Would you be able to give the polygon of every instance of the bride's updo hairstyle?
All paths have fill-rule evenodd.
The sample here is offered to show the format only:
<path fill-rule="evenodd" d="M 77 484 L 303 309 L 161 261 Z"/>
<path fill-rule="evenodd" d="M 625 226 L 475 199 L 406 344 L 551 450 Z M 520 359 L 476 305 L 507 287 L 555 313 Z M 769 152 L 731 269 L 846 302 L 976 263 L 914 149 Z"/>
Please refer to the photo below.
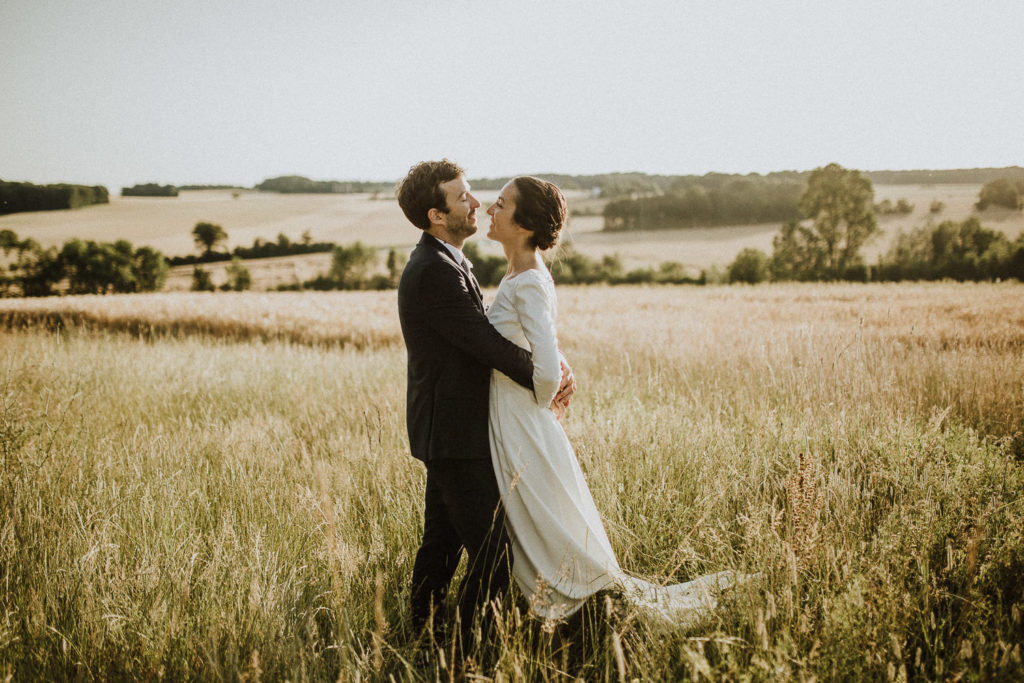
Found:
<path fill-rule="evenodd" d="M 543 251 L 550 248 L 556 244 L 567 215 L 566 199 L 560 189 L 552 183 L 530 176 L 520 176 L 512 180 L 517 193 L 513 221 L 533 234 L 529 238 L 530 245 Z"/>

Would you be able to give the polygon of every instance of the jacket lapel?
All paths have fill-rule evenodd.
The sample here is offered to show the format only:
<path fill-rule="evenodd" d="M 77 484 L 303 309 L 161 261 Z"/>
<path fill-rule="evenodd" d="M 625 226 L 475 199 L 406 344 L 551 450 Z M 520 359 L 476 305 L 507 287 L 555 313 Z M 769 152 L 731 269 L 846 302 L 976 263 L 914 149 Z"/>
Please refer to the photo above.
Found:
<path fill-rule="evenodd" d="M 472 290 L 476 296 L 479 306 L 483 307 L 482 293 L 477 280 L 474 275 L 471 268 L 463 268 L 463 270 L 466 274 Z"/>
<path fill-rule="evenodd" d="M 453 263 L 464 276 L 468 285 L 467 288 L 474 298 L 479 309 L 484 312 L 482 293 L 477 281 L 471 269 L 465 268 L 453 258 L 451 254 L 445 246 L 438 240 L 428 233 L 424 233 L 421 238 L 420 245 L 432 248 L 443 258 Z"/>

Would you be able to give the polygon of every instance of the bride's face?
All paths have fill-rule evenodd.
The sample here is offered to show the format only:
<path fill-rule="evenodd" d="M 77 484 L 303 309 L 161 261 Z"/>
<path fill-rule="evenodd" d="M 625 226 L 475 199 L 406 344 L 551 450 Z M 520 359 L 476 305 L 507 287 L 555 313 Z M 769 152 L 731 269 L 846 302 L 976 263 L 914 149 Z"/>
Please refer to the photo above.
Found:
<path fill-rule="evenodd" d="M 489 229 L 487 237 L 504 245 L 520 238 L 525 230 L 515 222 L 513 218 L 518 194 L 512 181 L 505 185 L 496 201 L 485 211 L 491 218 Z"/>

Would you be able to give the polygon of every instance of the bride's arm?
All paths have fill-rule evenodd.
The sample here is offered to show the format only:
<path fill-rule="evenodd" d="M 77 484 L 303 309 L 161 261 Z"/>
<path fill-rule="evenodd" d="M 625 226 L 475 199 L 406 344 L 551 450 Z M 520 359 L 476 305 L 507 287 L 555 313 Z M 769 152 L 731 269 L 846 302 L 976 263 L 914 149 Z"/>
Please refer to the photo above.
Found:
<path fill-rule="evenodd" d="M 552 402 L 560 386 L 562 374 L 561 365 L 561 356 L 558 349 L 554 317 L 555 305 L 549 298 L 549 291 L 542 282 L 535 277 L 527 275 L 519 277 L 521 281 L 516 284 L 514 304 L 525 335 L 532 351 L 534 393 L 538 405 L 547 408 Z"/>

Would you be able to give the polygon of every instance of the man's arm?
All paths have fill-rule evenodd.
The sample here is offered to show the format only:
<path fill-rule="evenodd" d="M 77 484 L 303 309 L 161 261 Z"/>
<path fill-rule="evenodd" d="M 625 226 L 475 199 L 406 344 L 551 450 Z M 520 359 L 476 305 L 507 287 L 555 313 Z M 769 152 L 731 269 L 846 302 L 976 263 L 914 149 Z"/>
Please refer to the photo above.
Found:
<path fill-rule="evenodd" d="M 454 266 L 441 260 L 425 268 L 420 298 L 423 312 L 429 325 L 440 335 L 451 343 L 487 366 L 498 370 L 528 389 L 533 389 L 533 364 L 529 353 L 501 335 L 477 307 L 465 276 Z"/>

